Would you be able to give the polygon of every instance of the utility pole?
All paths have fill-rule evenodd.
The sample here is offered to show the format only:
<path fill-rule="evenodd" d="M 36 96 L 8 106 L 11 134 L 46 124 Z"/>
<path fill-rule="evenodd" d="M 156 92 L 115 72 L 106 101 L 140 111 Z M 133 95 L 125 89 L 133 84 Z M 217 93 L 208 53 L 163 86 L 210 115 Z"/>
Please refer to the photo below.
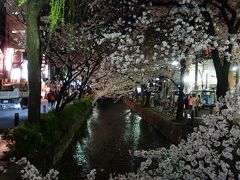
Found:
<path fill-rule="evenodd" d="M 239 83 L 239 70 L 238 63 L 236 63 L 236 74 L 235 85 L 237 86 Z"/>
<path fill-rule="evenodd" d="M 195 85 L 194 89 L 197 90 L 198 90 L 198 58 L 196 58 L 195 67 Z"/>
<path fill-rule="evenodd" d="M 208 89 L 208 70 L 206 70 L 206 89 Z"/>

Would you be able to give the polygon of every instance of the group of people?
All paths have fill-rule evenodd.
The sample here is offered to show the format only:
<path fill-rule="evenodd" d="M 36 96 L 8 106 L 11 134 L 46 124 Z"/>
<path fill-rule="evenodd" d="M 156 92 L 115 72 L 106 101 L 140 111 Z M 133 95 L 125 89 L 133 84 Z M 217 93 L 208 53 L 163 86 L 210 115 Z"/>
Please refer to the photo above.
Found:
<path fill-rule="evenodd" d="M 46 97 L 48 101 L 48 105 L 49 109 L 51 109 L 55 108 L 55 104 L 57 99 L 57 95 L 56 91 L 50 90 L 48 94 L 47 93 L 47 97 Z"/>
<path fill-rule="evenodd" d="M 199 110 L 200 112 L 201 104 L 201 99 L 200 95 L 197 95 L 197 97 L 194 93 L 193 95 L 186 95 L 184 99 L 184 103 L 185 109 L 191 111 L 189 112 L 194 111 L 194 116 L 198 116 Z"/>

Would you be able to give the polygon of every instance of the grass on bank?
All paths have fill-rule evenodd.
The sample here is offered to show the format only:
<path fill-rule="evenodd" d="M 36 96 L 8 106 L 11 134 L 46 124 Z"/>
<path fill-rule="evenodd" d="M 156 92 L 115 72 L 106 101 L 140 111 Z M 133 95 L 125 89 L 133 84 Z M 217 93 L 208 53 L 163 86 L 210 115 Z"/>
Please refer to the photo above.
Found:
<path fill-rule="evenodd" d="M 149 111 L 157 114 L 160 118 L 164 120 L 169 121 L 176 123 L 180 123 L 176 120 L 176 116 L 174 115 L 172 115 L 166 112 L 162 111 L 161 112 L 158 108 L 154 107 L 151 107 L 152 106 L 148 107 L 145 107 L 145 109 Z M 140 101 L 135 101 L 135 103 L 143 107 L 144 107 L 143 103 Z"/>
<path fill-rule="evenodd" d="M 44 160 L 49 162 L 53 155 L 53 150 L 56 144 L 58 144 L 61 139 L 67 131 L 76 120 L 80 121 L 81 124 L 85 123 L 91 114 L 92 110 L 92 97 L 86 97 L 79 101 L 74 102 L 70 105 L 66 106 L 62 112 L 52 111 L 46 114 L 42 115 L 40 123 L 36 124 L 30 124 L 27 120 L 26 122 L 10 131 L 5 132 L 4 138 L 10 142 L 14 142 L 9 145 L 10 150 L 5 158 L 13 157 L 20 158 L 25 157 L 29 160 L 34 164 L 38 164 L 39 162 Z"/>
<path fill-rule="evenodd" d="M 147 110 L 155 113 L 162 119 L 167 121 L 176 122 L 177 122 L 176 117 L 176 116 L 169 114 L 163 111 L 160 112 L 159 110 L 153 107 L 149 107 L 145 109 L 147 109 Z"/>

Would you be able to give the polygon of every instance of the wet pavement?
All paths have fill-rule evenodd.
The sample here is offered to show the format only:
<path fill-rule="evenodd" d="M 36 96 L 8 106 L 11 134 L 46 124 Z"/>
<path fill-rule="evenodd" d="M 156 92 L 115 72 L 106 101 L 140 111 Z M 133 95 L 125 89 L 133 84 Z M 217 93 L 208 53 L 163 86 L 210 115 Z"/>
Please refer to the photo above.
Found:
<path fill-rule="evenodd" d="M 129 155 L 129 151 L 144 149 L 155 149 L 169 146 L 169 142 L 157 131 L 143 120 L 136 114 L 130 111 L 127 107 L 120 103 L 114 103 L 110 101 L 106 101 L 98 104 L 94 109 L 92 116 L 84 129 L 80 130 L 68 151 L 59 164 L 60 175 L 60 179 L 85 179 L 87 174 L 89 173 L 91 169 L 97 169 L 98 173 L 97 179 L 108 179 L 110 173 L 123 173 L 133 171 L 135 171 L 139 166 L 141 159 Z"/>

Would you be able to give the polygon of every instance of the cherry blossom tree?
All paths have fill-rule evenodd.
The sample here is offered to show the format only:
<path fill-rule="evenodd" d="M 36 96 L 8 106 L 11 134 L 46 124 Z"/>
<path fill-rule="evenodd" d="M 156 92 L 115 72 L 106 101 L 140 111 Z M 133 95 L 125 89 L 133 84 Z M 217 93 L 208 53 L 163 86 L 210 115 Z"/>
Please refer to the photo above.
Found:
<path fill-rule="evenodd" d="M 144 34 L 146 26 L 149 22 L 147 18 L 147 13 L 143 11 L 142 16 L 136 16 L 136 15 L 132 18 L 138 21 L 129 22 L 130 26 L 134 26 L 134 30 L 130 27 L 125 28 L 125 32 L 118 32 L 119 36 L 114 38 L 119 42 L 114 44 L 116 47 L 115 51 L 107 57 L 102 63 L 101 68 L 98 73 L 93 82 L 92 86 L 94 87 L 96 94 L 96 98 L 103 96 L 113 97 L 118 98 L 122 96 L 125 96 L 134 92 L 137 85 L 147 84 L 149 80 L 156 77 L 156 71 L 153 65 L 156 59 L 157 53 L 152 53 L 146 52 L 146 49 L 144 45 Z M 123 19 L 119 18 L 117 22 L 121 27 L 125 22 Z"/>
<path fill-rule="evenodd" d="M 159 16 L 152 18 L 150 17 L 158 14 L 157 13 L 151 10 L 155 10 L 150 3 L 150 8 L 144 8 L 148 11 L 143 11 L 141 16 L 133 15 L 133 22 L 129 22 L 130 25 L 134 26 L 134 31 L 129 26 L 128 29 L 129 29 L 128 36 L 123 36 L 120 42 L 122 41 L 122 43 L 118 49 L 121 52 L 116 52 L 111 56 L 111 60 L 117 59 L 116 63 L 117 63 L 116 67 L 119 69 L 118 72 L 123 72 L 122 77 L 129 78 L 128 74 L 133 69 L 126 64 L 132 64 L 135 68 L 135 72 L 144 71 L 144 62 L 147 62 L 145 69 L 148 69 L 152 71 L 151 77 L 144 76 L 144 72 L 140 73 L 140 74 L 145 81 L 153 78 L 154 74 L 156 78 L 156 65 L 167 66 L 172 62 L 168 59 L 176 59 L 180 62 L 181 66 L 180 93 L 180 97 L 178 109 L 178 119 L 182 119 L 183 105 L 183 76 L 185 71 L 187 67 L 186 66 L 190 64 L 192 58 L 194 58 L 195 46 L 203 44 L 205 39 L 200 39 L 205 31 L 199 33 L 196 38 L 196 30 L 201 30 L 201 26 L 198 25 L 198 19 L 196 23 L 192 20 L 180 18 L 187 15 L 189 16 L 198 14 L 200 16 L 200 12 L 196 10 L 198 8 L 193 9 L 190 13 L 184 6 L 181 8 L 174 8 L 172 13 L 173 17 L 168 15 L 168 18 L 164 18 L 165 22 L 161 27 L 162 31 L 158 25 L 164 22 L 159 20 Z M 148 41 L 146 35 L 145 37 L 146 32 L 152 30 L 155 34 L 152 39 L 150 50 L 144 47 L 144 41 Z M 190 20 L 194 22 L 194 24 L 189 27 Z M 140 37 L 141 42 L 136 41 L 136 37 Z M 120 19 L 119 22 L 121 24 L 125 22 Z M 137 32 L 138 36 L 133 37 Z M 194 31 L 191 35 L 191 32 L 194 28 Z M 135 87 L 133 85 L 127 87 Z M 135 43 L 128 43 L 133 41 Z M 163 17 L 162 13 L 160 17 Z M 190 36 L 187 39 L 186 36 Z M 135 82 L 139 82 L 137 79 Z M 150 73 L 145 73 L 148 75 Z M 156 28 L 153 30 L 151 29 Z M 128 40 L 133 39 L 135 40 Z"/>
<path fill-rule="evenodd" d="M 100 64 L 104 58 L 112 52 L 115 47 L 107 45 L 115 40 L 111 38 L 106 38 L 104 36 L 104 33 L 100 33 L 101 29 L 95 29 L 81 26 L 81 28 L 73 24 L 67 24 L 62 27 L 59 27 L 53 35 L 49 34 L 51 38 L 47 36 L 43 37 L 43 44 L 47 44 L 47 50 L 46 57 L 56 69 L 56 76 L 59 76 L 61 82 L 61 86 L 60 91 L 58 94 L 56 109 L 61 110 L 70 102 L 77 97 L 79 99 L 81 98 L 84 92 L 88 85 L 90 78 L 100 69 Z M 70 93 L 66 92 L 71 88 L 73 82 L 76 84 L 74 88 L 74 92 Z M 105 42 L 101 42 L 104 37 L 107 40 Z M 48 42 L 49 38 L 51 40 Z"/>
<path fill-rule="evenodd" d="M 184 86 L 183 81 L 183 77 L 186 70 L 192 63 L 192 60 L 196 59 L 196 55 L 204 49 L 211 46 L 212 50 L 212 56 L 218 80 L 217 87 L 217 96 L 219 97 L 224 95 L 228 88 L 228 77 L 230 62 L 237 62 L 237 52 L 239 51 L 238 42 L 238 37 L 236 34 L 239 28 L 238 17 L 238 4 L 234 1 L 229 1 L 224 3 L 223 1 L 198 1 L 191 0 L 187 1 L 169 1 L 169 3 L 165 2 L 168 10 L 166 10 L 166 6 L 154 7 L 150 5 L 144 9 L 153 10 L 148 14 L 155 16 L 151 22 L 149 22 L 147 26 L 152 26 L 156 27 L 155 31 L 159 32 L 159 36 L 155 36 L 154 47 L 159 54 L 158 58 L 162 59 L 169 63 L 173 59 L 178 60 L 180 65 L 180 83 L 179 90 L 180 94 L 178 104 L 177 119 L 182 119 L 183 105 L 183 90 Z M 165 13 L 159 13 L 164 7 Z M 216 34 L 212 34 L 214 29 L 219 30 L 214 33 Z M 213 23 L 213 19 L 217 21 Z M 148 21 L 147 17 L 145 20 Z"/>
<path fill-rule="evenodd" d="M 20 5 L 26 4 L 27 8 L 26 13 L 27 37 L 27 46 L 28 64 L 29 98 L 29 103 L 28 120 L 31 122 L 37 122 L 40 120 L 41 90 L 41 54 L 40 33 L 39 29 L 40 25 L 39 23 L 41 12 L 49 13 L 50 31 L 53 32 L 59 23 L 63 23 L 65 19 L 71 19 L 75 7 L 74 4 L 76 4 L 75 0 L 69 0 L 67 4 L 64 0 L 18 0 Z M 50 7 L 48 10 L 47 6 Z"/>
<path fill-rule="evenodd" d="M 224 96 L 229 88 L 228 81 L 228 77 L 230 65 L 230 63 L 237 62 L 240 57 L 236 56 L 236 51 L 239 51 L 239 47 L 238 43 L 239 39 L 238 33 L 239 33 L 240 22 L 239 11 L 239 2 L 233 0 L 231 1 L 222 1 L 218 0 L 214 1 L 207 0 L 209 1 L 202 1 L 199 6 L 202 10 L 203 17 L 204 17 L 207 24 L 208 28 L 207 32 L 212 40 L 210 44 L 212 48 L 212 56 L 218 82 L 217 83 L 217 97 Z"/>

